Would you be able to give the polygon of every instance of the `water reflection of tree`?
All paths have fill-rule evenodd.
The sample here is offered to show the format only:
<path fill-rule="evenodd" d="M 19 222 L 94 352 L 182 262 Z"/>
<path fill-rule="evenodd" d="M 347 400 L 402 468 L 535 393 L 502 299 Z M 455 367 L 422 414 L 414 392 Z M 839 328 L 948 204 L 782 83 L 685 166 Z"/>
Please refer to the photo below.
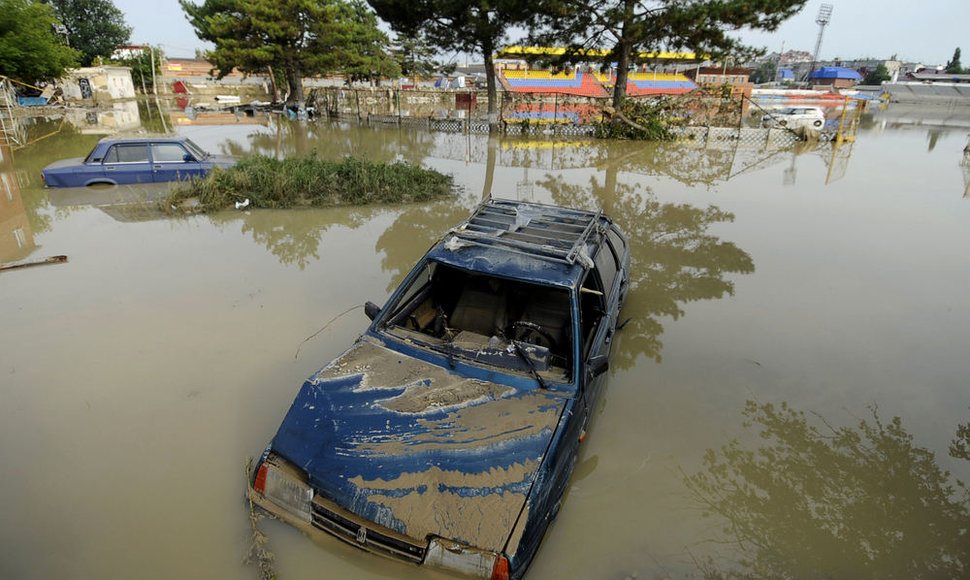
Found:
<path fill-rule="evenodd" d="M 142 129 L 150 133 L 164 134 L 169 132 L 170 128 L 164 117 L 168 113 L 163 111 L 162 106 L 157 99 L 138 99 L 137 104 Z"/>
<path fill-rule="evenodd" d="M 383 232 L 376 242 L 376 250 L 383 252 L 382 265 L 385 271 L 391 272 L 391 278 L 386 289 L 389 293 L 400 284 L 410 269 L 442 234 L 468 217 L 470 209 L 453 199 L 443 201 L 407 207 L 389 228 Z"/>
<path fill-rule="evenodd" d="M 251 234 L 254 241 L 264 246 L 285 265 L 296 264 L 302 271 L 312 259 L 319 259 L 322 235 L 334 226 L 343 226 L 355 229 L 368 220 L 380 208 L 376 207 L 334 209 L 326 211 L 310 210 L 261 210 L 244 214 L 227 212 L 211 215 L 211 220 L 217 224 L 229 224 L 237 221 L 241 221 L 241 232 Z"/>
<path fill-rule="evenodd" d="M 610 166 L 601 184 L 595 177 L 591 178 L 589 187 L 568 185 L 559 177 L 549 177 L 539 184 L 551 192 L 556 203 L 577 207 L 602 208 L 621 225 L 631 244 L 631 290 L 622 316 L 632 318 L 623 331 L 624 338 L 615 345 L 613 364 L 620 368 L 631 368 L 641 353 L 660 362 L 662 343 L 659 338 L 663 331 L 660 318 L 666 316 L 676 319 L 684 314 L 682 304 L 693 301 L 722 298 L 725 294 L 733 294 L 734 284 L 724 276 L 734 273 L 745 274 L 755 271 L 751 256 L 730 242 L 725 242 L 707 232 L 714 223 L 733 221 L 735 216 L 716 207 L 700 208 L 685 204 L 661 203 L 648 188 L 644 196 L 639 193 L 640 186 L 617 183 L 615 166 Z"/>
<path fill-rule="evenodd" d="M 712 141 L 706 144 L 679 141 L 650 143 L 607 140 L 543 142 L 552 146 L 546 147 L 527 147 L 531 142 L 523 139 L 506 137 L 501 140 L 502 150 L 499 162 L 504 167 L 535 167 L 555 170 L 594 167 L 600 169 L 609 167 L 625 172 L 669 178 L 688 186 L 711 186 L 728 180 L 746 171 L 763 169 L 783 162 L 789 158 L 785 154 L 803 145 L 768 147 L 754 143 L 743 144 L 738 141 Z M 818 147 L 818 143 L 811 145 L 811 151 Z"/>
<path fill-rule="evenodd" d="M 970 461 L 970 422 L 958 425 L 955 439 L 951 441 L 949 448 L 949 453 L 952 457 Z"/>
<path fill-rule="evenodd" d="M 723 532 L 737 543 L 742 553 L 738 571 L 724 572 L 711 562 L 706 569 L 708 577 L 843 578 L 964 578 L 970 566 L 970 503 L 963 483 L 951 483 L 950 474 L 936 465 L 934 453 L 915 444 L 898 417 L 884 423 L 874 407 L 869 419 L 860 419 L 856 427 L 837 427 L 816 415 L 814 420 L 782 403 L 780 407 L 748 401 L 743 412 L 745 427 L 757 430 L 762 444 L 753 449 L 735 440 L 717 450 L 706 451 L 703 471 L 685 477 L 686 486 L 708 515 L 727 520 Z"/>
<path fill-rule="evenodd" d="M 259 154 L 279 158 L 294 156 L 304 156 L 314 153 L 325 158 L 338 158 L 349 155 L 379 161 L 405 160 L 418 166 L 429 155 L 435 143 L 435 136 L 428 131 L 399 130 L 333 122 L 326 120 L 304 121 L 288 120 L 280 115 L 274 115 L 270 122 L 270 133 L 262 132 L 252 135 L 246 151 L 230 145 L 228 153 L 236 155 Z"/>

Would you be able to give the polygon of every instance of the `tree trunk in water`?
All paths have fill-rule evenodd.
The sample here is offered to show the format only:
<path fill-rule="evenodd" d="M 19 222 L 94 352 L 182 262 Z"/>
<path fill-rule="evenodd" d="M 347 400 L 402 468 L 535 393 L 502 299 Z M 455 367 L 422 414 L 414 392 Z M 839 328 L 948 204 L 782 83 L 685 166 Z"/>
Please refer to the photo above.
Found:
<path fill-rule="evenodd" d="M 287 106 L 296 105 L 302 109 L 304 104 L 303 83 L 303 77 L 301 68 L 296 65 L 290 65 L 285 71 L 289 93 L 286 103 Z"/>
<path fill-rule="evenodd" d="M 487 147 L 486 172 L 482 198 L 487 199 L 492 193 L 492 188 L 493 184 L 498 144 L 497 140 L 494 136 L 490 136 L 488 140 Z"/>
<path fill-rule="evenodd" d="M 488 114 L 490 133 L 497 132 L 499 125 L 499 118 L 497 110 L 497 89 L 492 47 L 483 47 L 488 105 Z"/>

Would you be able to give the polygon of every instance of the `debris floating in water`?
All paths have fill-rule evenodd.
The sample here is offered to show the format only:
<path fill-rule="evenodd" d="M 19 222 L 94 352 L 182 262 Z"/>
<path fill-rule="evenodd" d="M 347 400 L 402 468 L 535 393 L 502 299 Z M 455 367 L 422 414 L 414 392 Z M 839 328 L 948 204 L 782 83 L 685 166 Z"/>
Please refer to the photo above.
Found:
<path fill-rule="evenodd" d="M 43 259 L 31 261 L 5 264 L 0 264 L 0 270 L 7 270 L 26 267 L 49 264 L 67 262 L 69 258 L 65 255 L 57 255 L 55 256 L 51 256 Z"/>
<path fill-rule="evenodd" d="M 238 209 L 243 209 L 249 206 L 250 204 L 250 200 L 251 199 L 247 198 L 240 202 L 235 202 L 235 208 Z"/>

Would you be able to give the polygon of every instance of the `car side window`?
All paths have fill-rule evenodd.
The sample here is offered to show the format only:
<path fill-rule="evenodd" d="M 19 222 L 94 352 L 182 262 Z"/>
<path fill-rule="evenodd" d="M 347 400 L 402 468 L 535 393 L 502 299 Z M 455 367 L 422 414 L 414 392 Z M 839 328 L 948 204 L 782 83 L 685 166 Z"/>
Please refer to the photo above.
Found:
<path fill-rule="evenodd" d="M 151 143 L 152 158 L 155 163 L 184 162 L 188 151 L 178 143 Z"/>
<path fill-rule="evenodd" d="M 624 254 L 625 244 L 615 228 L 610 228 L 608 231 L 608 240 L 616 258 L 618 264 Z"/>
<path fill-rule="evenodd" d="M 110 148 L 104 159 L 103 163 L 131 163 L 148 162 L 148 147 L 144 144 L 116 144 Z"/>
<path fill-rule="evenodd" d="M 595 267 L 599 274 L 602 284 L 603 290 L 607 292 L 612 289 L 617 273 L 617 263 L 616 258 L 613 253 L 608 244 L 603 243 L 594 258 Z"/>

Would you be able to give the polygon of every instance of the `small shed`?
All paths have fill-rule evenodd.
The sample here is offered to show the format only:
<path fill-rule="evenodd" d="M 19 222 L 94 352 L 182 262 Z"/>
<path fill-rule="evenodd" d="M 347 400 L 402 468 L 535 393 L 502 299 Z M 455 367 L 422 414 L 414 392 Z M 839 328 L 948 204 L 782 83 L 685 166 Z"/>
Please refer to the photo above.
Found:
<path fill-rule="evenodd" d="M 835 88 L 841 88 L 855 86 L 863 77 L 855 70 L 842 67 L 832 67 L 822 67 L 811 72 L 807 77 L 809 81 L 816 85 L 830 85 Z"/>
<path fill-rule="evenodd" d="M 95 66 L 70 70 L 59 82 L 63 92 L 63 97 L 66 101 L 89 100 L 104 102 L 123 99 L 132 99 L 136 97 L 130 68 L 122 66 Z"/>
<path fill-rule="evenodd" d="M 782 82 L 790 82 L 795 80 L 794 70 L 787 68 L 779 68 L 776 72 L 776 80 Z"/>

